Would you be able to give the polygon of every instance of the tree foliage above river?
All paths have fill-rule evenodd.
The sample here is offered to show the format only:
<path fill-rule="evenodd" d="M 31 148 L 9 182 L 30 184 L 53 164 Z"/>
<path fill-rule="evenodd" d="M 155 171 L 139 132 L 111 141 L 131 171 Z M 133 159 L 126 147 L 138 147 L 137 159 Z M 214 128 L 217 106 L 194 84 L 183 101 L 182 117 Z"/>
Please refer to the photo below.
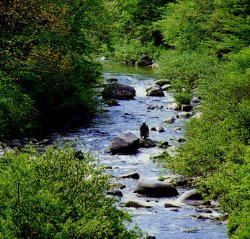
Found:
<path fill-rule="evenodd" d="M 71 114 L 95 111 L 95 104 L 93 87 L 100 78 L 100 66 L 95 61 L 93 56 L 101 41 L 104 42 L 108 39 L 109 23 L 108 1 L 98 0 L 93 1 L 69 0 L 52 1 L 24 0 L 14 1 L 0 1 L 0 43 L 1 47 L 0 62 L 0 87 L 8 88 L 10 84 L 14 94 L 3 90 L 0 99 L 0 112 L 1 118 L 0 135 L 7 136 L 13 133 L 27 133 L 35 129 L 38 122 L 49 122 L 54 118 L 66 117 Z"/>

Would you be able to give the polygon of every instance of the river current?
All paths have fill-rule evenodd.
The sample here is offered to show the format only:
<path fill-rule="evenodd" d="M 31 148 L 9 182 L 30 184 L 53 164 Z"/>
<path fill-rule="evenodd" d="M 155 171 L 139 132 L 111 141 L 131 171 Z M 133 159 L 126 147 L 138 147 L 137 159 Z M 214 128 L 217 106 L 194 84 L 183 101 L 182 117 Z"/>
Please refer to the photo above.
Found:
<path fill-rule="evenodd" d="M 132 100 L 118 100 L 119 106 L 104 106 L 104 111 L 98 115 L 87 125 L 69 130 L 63 133 L 56 133 L 51 136 L 55 141 L 60 139 L 74 141 L 78 149 L 86 150 L 90 151 L 99 158 L 101 164 L 107 167 L 107 172 L 114 177 L 114 181 L 124 184 L 126 188 L 122 189 L 123 196 L 117 206 L 118 207 L 129 212 L 132 216 L 133 220 L 131 227 L 137 224 L 143 231 L 158 239 L 227 239 L 225 224 L 211 220 L 205 220 L 195 219 L 194 216 L 200 213 L 196 211 L 194 206 L 189 206 L 178 209 L 178 211 L 172 211 L 167 209 L 163 206 L 163 202 L 166 198 L 150 198 L 139 196 L 132 192 L 138 180 L 132 179 L 116 179 L 121 175 L 135 172 L 139 173 L 140 177 L 149 177 L 156 178 L 160 176 L 171 175 L 171 173 L 154 162 L 150 157 L 161 153 L 163 149 L 155 148 L 140 149 L 136 155 L 112 155 L 106 152 L 110 143 L 114 137 L 122 133 L 129 131 L 133 133 L 139 137 L 139 128 L 142 122 L 146 121 L 149 127 L 156 126 L 162 126 L 165 130 L 165 132 L 150 131 L 150 139 L 161 141 L 161 140 L 168 141 L 171 146 L 179 146 L 178 138 L 183 138 L 185 121 L 184 119 L 178 119 L 172 124 L 167 124 L 163 123 L 164 119 L 173 116 L 175 118 L 178 112 L 166 107 L 175 101 L 170 93 L 165 92 L 165 97 L 152 97 L 146 96 L 146 88 L 154 83 L 155 78 L 152 70 L 111 64 L 107 66 L 104 75 L 104 79 L 115 78 L 120 83 L 132 86 L 136 89 L 136 97 Z M 137 199 L 150 202 L 153 206 L 152 208 L 124 208 L 123 205 L 129 199 Z M 179 194 L 183 193 L 187 189 L 181 188 L 177 188 Z M 152 110 L 148 109 L 152 106 L 157 108 Z"/>

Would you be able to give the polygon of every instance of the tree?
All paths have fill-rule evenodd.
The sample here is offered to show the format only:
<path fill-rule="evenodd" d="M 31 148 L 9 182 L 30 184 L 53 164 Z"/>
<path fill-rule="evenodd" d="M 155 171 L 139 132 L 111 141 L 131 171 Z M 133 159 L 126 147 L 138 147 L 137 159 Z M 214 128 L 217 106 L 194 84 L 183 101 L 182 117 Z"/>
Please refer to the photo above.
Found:
<path fill-rule="evenodd" d="M 17 85 L 21 92 L 31 99 L 34 108 L 38 111 L 41 122 L 49 122 L 54 118 L 63 118 L 76 113 L 90 113 L 95 111 L 96 104 L 94 87 L 101 78 L 100 65 L 95 61 L 94 57 L 95 49 L 101 45 L 101 40 L 105 38 L 106 28 L 104 26 L 108 25 L 107 2 L 102 0 L 97 0 L 93 1 L 71 0 L 54 1 L 22 0 L 14 1 L 1 1 L 0 6 L 0 43 L 1 47 L 0 62 L 0 68 L 4 75 L 11 79 L 13 85 Z"/>

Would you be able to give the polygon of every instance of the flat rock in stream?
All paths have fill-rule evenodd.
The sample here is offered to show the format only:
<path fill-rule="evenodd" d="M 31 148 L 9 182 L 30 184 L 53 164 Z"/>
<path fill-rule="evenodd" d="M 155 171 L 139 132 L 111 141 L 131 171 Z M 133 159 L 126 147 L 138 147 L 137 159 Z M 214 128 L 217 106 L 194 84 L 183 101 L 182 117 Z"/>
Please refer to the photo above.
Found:
<path fill-rule="evenodd" d="M 152 205 L 146 202 L 145 202 L 138 200 L 133 199 L 129 199 L 129 200 L 125 202 L 124 206 L 127 207 L 142 208 L 151 208 L 152 206 Z"/>
<path fill-rule="evenodd" d="M 140 177 L 140 175 L 136 172 L 134 173 L 130 173 L 119 176 L 118 178 L 124 179 L 124 178 L 139 179 Z"/>
<path fill-rule="evenodd" d="M 178 201 L 165 201 L 164 204 L 165 207 L 168 208 L 180 208 L 184 206 L 186 206 L 186 204 Z"/>
<path fill-rule="evenodd" d="M 156 147 L 158 143 L 159 142 L 148 138 L 146 139 L 140 138 L 139 141 L 139 147 L 144 148 Z"/>
<path fill-rule="evenodd" d="M 118 189 L 114 189 L 109 191 L 108 190 L 107 195 L 108 195 L 120 197 L 124 197 L 123 196 L 122 192 Z"/>
<path fill-rule="evenodd" d="M 139 138 L 137 138 L 137 136 L 130 132 L 126 132 L 128 133 L 124 133 L 118 136 L 113 139 L 109 148 L 109 152 L 110 152 L 113 154 L 124 154 L 126 155 L 135 154 L 138 152 L 139 146 Z"/>
<path fill-rule="evenodd" d="M 141 178 L 135 188 L 134 192 L 140 194 L 153 197 L 173 197 L 178 195 L 179 194 L 177 190 L 173 185 L 169 183 L 147 178 Z"/>

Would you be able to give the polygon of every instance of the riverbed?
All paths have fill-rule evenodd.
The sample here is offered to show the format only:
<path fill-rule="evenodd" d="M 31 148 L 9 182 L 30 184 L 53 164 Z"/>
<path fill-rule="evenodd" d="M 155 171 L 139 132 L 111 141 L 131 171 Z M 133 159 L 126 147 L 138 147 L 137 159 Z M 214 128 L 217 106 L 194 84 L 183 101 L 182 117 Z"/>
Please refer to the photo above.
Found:
<path fill-rule="evenodd" d="M 151 157 L 162 152 L 162 149 L 154 148 L 140 149 L 136 155 L 112 155 L 106 152 L 110 143 L 113 138 L 120 134 L 128 131 L 133 133 L 139 137 L 139 127 L 144 120 L 150 128 L 154 126 L 162 126 L 166 132 L 150 131 L 150 139 L 161 141 L 167 141 L 171 146 L 176 147 L 181 143 L 177 140 L 184 137 L 184 127 L 186 120 L 175 117 L 179 112 L 167 107 L 175 101 L 170 93 L 166 92 L 164 97 L 152 97 L 146 96 L 146 88 L 154 83 L 155 79 L 153 70 L 112 64 L 106 66 L 104 74 L 105 79 L 115 78 L 120 83 L 132 86 L 136 89 L 136 97 L 132 100 L 118 100 L 119 105 L 110 107 L 106 105 L 103 106 L 103 110 L 87 125 L 75 128 L 62 133 L 56 133 L 52 135 L 53 141 L 59 140 L 74 141 L 78 149 L 91 151 L 99 159 L 101 164 L 107 168 L 107 173 L 113 176 L 113 182 L 118 182 L 126 186 L 121 191 L 123 196 L 117 206 L 118 207 L 129 212 L 132 216 L 133 220 L 131 227 L 137 224 L 143 231 L 158 239 L 223 239 L 227 238 L 225 224 L 214 220 L 196 220 L 194 216 L 200 214 L 194 206 L 187 206 L 173 211 L 168 209 L 163 206 L 163 202 L 166 198 L 154 198 L 142 197 L 132 192 L 138 180 L 132 179 L 118 179 L 118 177 L 124 174 L 136 172 L 142 177 L 156 178 L 162 176 L 171 175 L 171 172 L 163 168 L 158 164 L 153 162 Z M 138 199 L 150 203 L 153 208 L 142 208 L 138 209 L 132 208 L 124 208 L 124 203 L 129 199 Z M 163 123 L 164 119 L 172 116 L 176 118 L 175 122 L 171 124 Z M 186 189 L 179 187 L 177 189 L 181 195 Z M 171 201 L 176 198 L 170 198 Z"/>

